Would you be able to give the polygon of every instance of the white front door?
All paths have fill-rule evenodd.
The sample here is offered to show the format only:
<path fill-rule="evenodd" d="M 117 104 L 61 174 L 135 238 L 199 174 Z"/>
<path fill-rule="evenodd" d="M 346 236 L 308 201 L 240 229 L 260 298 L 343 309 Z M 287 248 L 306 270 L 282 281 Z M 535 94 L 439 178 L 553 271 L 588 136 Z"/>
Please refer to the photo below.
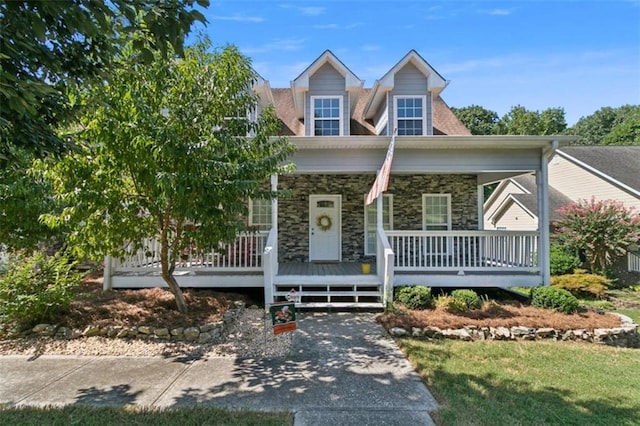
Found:
<path fill-rule="evenodd" d="M 341 195 L 310 195 L 309 202 L 309 261 L 341 261 Z"/>

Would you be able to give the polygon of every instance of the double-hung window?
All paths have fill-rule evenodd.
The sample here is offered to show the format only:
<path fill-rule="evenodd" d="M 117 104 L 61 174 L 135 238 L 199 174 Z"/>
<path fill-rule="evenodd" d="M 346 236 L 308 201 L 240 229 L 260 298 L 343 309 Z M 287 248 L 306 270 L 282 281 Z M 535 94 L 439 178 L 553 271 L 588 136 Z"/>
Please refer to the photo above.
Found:
<path fill-rule="evenodd" d="M 451 194 L 422 194 L 423 214 L 423 229 L 427 231 L 447 231 L 451 230 Z M 432 255 L 437 254 L 449 254 L 451 247 L 451 242 L 449 237 L 445 236 L 435 236 L 425 239 L 423 250 L 424 252 Z"/>
<path fill-rule="evenodd" d="M 394 96 L 395 121 L 397 130 L 399 136 L 415 136 L 426 135 L 426 96 L 406 97 L 408 96 Z"/>
<path fill-rule="evenodd" d="M 249 225 L 258 227 L 262 230 L 270 230 L 272 223 L 272 201 L 267 199 L 250 199 L 249 204 Z"/>
<path fill-rule="evenodd" d="M 365 205 L 365 255 L 376 255 L 377 251 L 377 201 L 369 205 Z M 383 194 L 383 229 L 388 230 L 393 229 L 393 194 Z"/>
<path fill-rule="evenodd" d="M 313 136 L 342 136 L 342 97 L 312 96 L 311 100 L 313 123 Z"/>

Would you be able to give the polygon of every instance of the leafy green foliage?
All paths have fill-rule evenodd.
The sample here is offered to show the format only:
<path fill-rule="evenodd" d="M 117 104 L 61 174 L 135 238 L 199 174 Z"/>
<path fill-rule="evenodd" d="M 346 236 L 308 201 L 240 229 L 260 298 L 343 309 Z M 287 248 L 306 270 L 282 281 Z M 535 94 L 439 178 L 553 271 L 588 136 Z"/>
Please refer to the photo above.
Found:
<path fill-rule="evenodd" d="M 80 283 L 81 275 L 73 269 L 74 265 L 64 255 L 48 256 L 40 251 L 32 255 L 16 254 L 11 256 L 7 267 L 0 277 L 0 318 L 2 322 L 24 326 L 28 326 L 40 322 L 51 320 L 53 316 L 67 308 L 73 297 L 72 289 Z"/>
<path fill-rule="evenodd" d="M 628 247 L 640 241 L 640 215 L 636 214 L 632 208 L 627 208 L 620 202 L 613 200 L 598 201 L 593 196 L 590 201 L 582 200 L 565 206 L 558 210 L 561 217 L 557 224 L 558 230 L 564 241 L 571 249 L 584 251 L 592 272 L 604 273 L 616 257 L 626 255 Z"/>
<path fill-rule="evenodd" d="M 206 22 L 204 16 L 194 9 L 195 3 L 206 8 L 210 0 L 112 0 L 108 2 L 89 0 L 68 1 L 0 1 L 0 125 L 0 165 L 13 158 L 15 149 L 25 149 L 37 155 L 65 150 L 64 142 L 55 135 L 56 127 L 73 116 L 74 110 L 67 101 L 66 92 L 76 85 L 86 86 L 90 82 L 97 82 L 109 77 L 109 71 L 124 45 L 132 41 L 143 59 L 152 58 L 154 50 L 166 54 L 171 47 L 181 54 L 184 39 L 194 21 Z"/>
<path fill-rule="evenodd" d="M 557 288 L 565 289 L 578 298 L 596 298 L 601 299 L 606 297 L 606 293 L 611 285 L 612 281 L 604 276 L 595 274 L 589 274 L 577 269 L 575 273 L 556 276 L 551 278 L 551 286 Z"/>
<path fill-rule="evenodd" d="M 618 108 L 604 107 L 586 117 L 582 117 L 568 133 L 576 135 L 577 139 L 574 144 L 581 145 L 636 145 L 640 144 L 640 105 L 625 105 Z"/>
<path fill-rule="evenodd" d="M 563 108 L 549 108 L 541 112 L 528 110 L 522 106 L 518 105 L 511 108 L 512 109 L 499 120 L 495 127 L 494 134 L 509 135 L 552 135 L 563 134 L 567 128 L 564 112 Z"/>
<path fill-rule="evenodd" d="M 481 299 L 478 294 L 474 291 L 469 289 L 458 289 L 451 292 L 451 297 L 460 300 L 466 306 L 466 310 L 480 309 L 482 303 Z"/>
<path fill-rule="evenodd" d="M 395 295 L 397 301 L 398 301 L 408 308 L 416 310 L 427 309 L 433 307 L 433 300 L 430 287 L 420 286 L 406 286 L 397 288 Z"/>
<path fill-rule="evenodd" d="M 52 226 L 70 226 L 68 242 L 77 256 L 98 259 L 107 254 L 122 256 L 127 249 L 137 250 L 145 238 L 158 239 L 163 278 L 176 296 L 179 310 L 187 311 L 173 273 L 177 258 L 188 246 L 215 247 L 221 242 L 232 242 L 244 227 L 241 217 L 246 215 L 248 198 L 272 199 L 278 194 L 264 189 L 271 175 L 285 173 L 291 168 L 285 162 L 294 149 L 285 138 L 273 138 L 280 126 L 273 108 L 266 108 L 254 121 L 248 113 L 257 111 L 258 98 L 251 87 L 257 76 L 248 61 L 233 45 L 209 53 L 209 43 L 204 41 L 186 50 L 184 59 L 166 60 L 158 53 L 151 64 L 131 63 L 129 54 L 123 54 L 121 65 L 113 74 L 109 83 L 78 95 L 78 100 L 87 106 L 87 113 L 81 116 L 79 137 L 87 141 L 72 154 L 53 165 L 41 164 L 41 168 L 52 183 L 56 195 L 66 207 L 61 214 L 46 216 L 46 222 Z"/>
<path fill-rule="evenodd" d="M 579 302 L 577 298 L 568 291 L 560 288 L 552 287 L 537 287 L 531 290 L 532 305 L 541 308 L 554 310 L 563 313 L 570 314 L 576 312 L 579 306 Z"/>
<path fill-rule="evenodd" d="M 576 268 L 580 267 L 580 259 L 573 251 L 558 243 L 550 243 L 550 272 L 552 276 L 568 274 L 572 273 Z"/>
<path fill-rule="evenodd" d="M 454 297 L 450 295 L 441 295 L 436 298 L 435 303 L 436 308 L 451 313 L 461 313 L 468 312 L 468 307 L 464 300 Z"/>
<path fill-rule="evenodd" d="M 489 135 L 493 134 L 496 125 L 498 121 L 498 115 L 496 112 L 489 110 L 477 105 L 473 105 L 461 108 L 451 108 L 452 111 L 461 122 L 468 128 L 472 135 Z"/>

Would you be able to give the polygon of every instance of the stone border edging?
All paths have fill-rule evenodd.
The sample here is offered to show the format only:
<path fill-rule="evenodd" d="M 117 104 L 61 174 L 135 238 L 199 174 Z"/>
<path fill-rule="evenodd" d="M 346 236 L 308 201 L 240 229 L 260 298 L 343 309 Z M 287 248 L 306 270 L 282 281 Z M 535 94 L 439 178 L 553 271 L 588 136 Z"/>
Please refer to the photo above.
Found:
<path fill-rule="evenodd" d="M 88 325 L 84 330 L 68 328 L 53 324 L 39 324 L 27 331 L 32 334 L 67 340 L 98 336 L 109 338 L 132 338 L 152 340 L 179 341 L 206 343 L 220 340 L 223 336 L 226 328 L 245 308 L 245 302 L 235 301 L 232 308 L 223 314 L 223 320 L 198 326 L 173 328 L 167 327 L 152 327 L 143 325 L 131 327 L 115 326 L 104 326 Z"/>
<path fill-rule="evenodd" d="M 389 334 L 394 337 L 411 337 L 431 340 L 442 339 L 447 339 L 468 341 L 491 340 L 504 340 L 508 341 L 523 340 L 527 341 L 538 340 L 565 341 L 581 341 L 621 347 L 640 348 L 640 335 L 638 331 L 638 325 L 634 323 L 632 319 L 624 315 L 616 314 L 621 318 L 622 326 L 614 328 L 600 328 L 592 330 L 582 329 L 576 329 L 565 331 L 549 328 L 536 328 L 520 326 L 508 327 L 486 327 L 468 326 L 458 329 L 442 329 L 430 326 L 422 328 L 412 327 L 410 331 L 400 327 L 394 327 L 388 330 Z"/>

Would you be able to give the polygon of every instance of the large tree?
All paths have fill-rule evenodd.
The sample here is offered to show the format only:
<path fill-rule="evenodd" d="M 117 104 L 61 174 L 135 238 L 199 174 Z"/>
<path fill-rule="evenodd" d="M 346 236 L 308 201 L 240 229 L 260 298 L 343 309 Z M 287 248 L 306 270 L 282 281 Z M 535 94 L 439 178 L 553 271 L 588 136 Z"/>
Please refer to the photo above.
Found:
<path fill-rule="evenodd" d="M 566 131 L 567 127 L 564 110 L 561 108 L 549 108 L 541 112 L 528 110 L 524 107 L 519 105 L 511 108 L 512 109 L 499 120 L 495 127 L 494 134 L 509 135 L 553 135 L 562 134 Z"/>
<path fill-rule="evenodd" d="M 185 59 L 165 60 L 159 55 L 148 65 L 128 61 L 126 55 L 108 83 L 81 96 L 81 101 L 88 110 L 79 123 L 80 135 L 86 142 L 75 152 L 57 163 L 47 174 L 53 181 L 56 195 L 68 206 L 60 215 L 47 216 L 47 223 L 54 225 L 66 224 L 73 225 L 68 241 L 78 254 L 98 257 L 105 254 L 122 255 L 127 244 L 130 249 L 137 249 L 145 237 L 159 239 L 162 277 L 176 297 L 178 309 L 184 313 L 187 308 L 182 293 L 173 273 L 180 256 L 188 246 L 216 247 L 219 242 L 231 242 L 243 228 L 242 216 L 246 213 L 248 198 L 271 198 L 277 195 L 264 187 L 270 175 L 286 171 L 290 167 L 284 164 L 293 148 L 285 138 L 273 137 L 280 126 L 272 108 L 265 109 L 257 120 L 251 120 L 249 112 L 255 111 L 258 99 L 251 87 L 256 78 L 249 61 L 232 46 L 210 53 L 205 42 L 186 50 Z"/>
<path fill-rule="evenodd" d="M 470 131 L 472 135 L 490 135 L 494 133 L 495 126 L 498 121 L 498 115 L 496 112 L 489 110 L 477 105 L 472 105 L 461 108 L 451 108 L 454 113 Z"/>
<path fill-rule="evenodd" d="M 575 144 L 582 145 L 640 145 L 640 105 L 625 105 L 617 108 L 605 107 L 600 109 L 588 116 L 582 118 L 567 132 L 578 136 Z"/>
<path fill-rule="evenodd" d="M 143 59 L 151 59 L 153 51 L 166 52 L 171 49 L 181 53 L 184 39 L 194 21 L 205 21 L 203 15 L 194 9 L 195 3 L 206 8 L 210 0 L 57 0 L 0 1 L 0 166 L 12 165 L 14 158 L 23 156 L 23 148 L 37 155 L 64 150 L 64 144 L 56 134 L 56 127 L 72 116 L 73 110 L 67 102 L 66 91 L 76 84 L 85 86 L 90 82 L 107 78 L 114 59 L 126 43 L 133 41 Z"/>

